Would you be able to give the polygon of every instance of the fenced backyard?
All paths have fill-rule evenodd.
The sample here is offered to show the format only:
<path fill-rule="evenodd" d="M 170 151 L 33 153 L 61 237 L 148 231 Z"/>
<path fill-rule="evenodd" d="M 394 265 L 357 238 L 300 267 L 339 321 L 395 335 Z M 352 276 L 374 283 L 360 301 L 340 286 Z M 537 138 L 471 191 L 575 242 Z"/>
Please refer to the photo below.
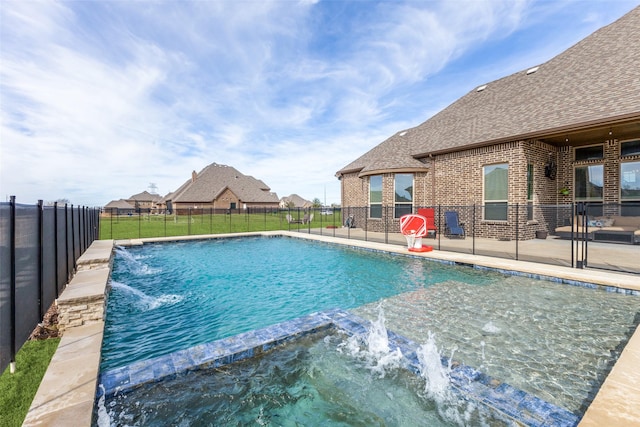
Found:
<path fill-rule="evenodd" d="M 103 210 L 100 223 L 100 239 L 120 239 L 214 234 L 269 231 L 275 230 L 308 231 L 312 228 L 338 227 L 342 225 L 341 210 L 337 208 L 333 209 L 328 208 L 294 209 L 253 208 L 245 210 L 215 209 L 180 209 L 170 213 L 154 213 L 149 209 L 138 209 L 132 212 L 115 209 Z"/>
<path fill-rule="evenodd" d="M 296 209 L 257 209 L 241 210 L 185 209 L 169 213 L 157 214 L 143 210 L 124 212 L 87 207 L 28 205 L 17 204 L 13 198 L 10 203 L 0 203 L 0 369 L 6 367 L 73 274 L 76 261 L 94 239 L 125 239 L 282 230 L 406 246 L 408 241 L 400 232 L 400 216 L 429 208 L 433 210 L 436 231 L 423 238 L 422 243 L 438 250 L 580 268 L 602 269 L 640 275 L 640 204 L 625 204 L 505 205 L 487 210 L 483 205 L 414 207 L 397 210 L 392 206 L 375 209 L 364 207 Z M 447 212 L 455 212 L 465 234 L 455 235 L 448 231 Z"/>
<path fill-rule="evenodd" d="M 407 245 L 406 239 L 400 232 L 400 216 L 407 213 L 417 213 L 425 208 L 433 209 L 436 232 L 423 239 L 423 243 L 437 250 L 449 251 L 580 268 L 597 268 L 636 274 L 640 272 L 640 204 L 596 204 L 573 203 L 558 205 L 509 205 L 493 206 L 488 210 L 481 205 L 445 206 L 415 206 L 398 210 L 393 206 L 379 207 L 373 210 L 369 207 L 228 210 L 224 209 L 184 209 L 171 213 L 155 214 L 148 210 L 129 212 L 114 210 L 103 211 L 100 226 L 100 239 L 121 239 L 283 230 L 400 245 Z M 464 235 L 450 235 L 446 221 L 446 212 L 455 212 L 464 231 Z"/>

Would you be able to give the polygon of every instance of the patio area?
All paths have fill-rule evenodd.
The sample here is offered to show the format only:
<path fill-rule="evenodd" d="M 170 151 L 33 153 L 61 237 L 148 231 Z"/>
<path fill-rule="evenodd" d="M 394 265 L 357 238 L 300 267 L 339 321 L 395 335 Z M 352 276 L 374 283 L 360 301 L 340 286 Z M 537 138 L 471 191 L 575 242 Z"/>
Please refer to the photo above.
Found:
<path fill-rule="evenodd" d="M 596 269 L 602 269 L 635 274 L 640 274 L 640 245 L 616 244 L 617 243 L 571 241 L 567 239 L 561 239 L 555 236 L 550 236 L 545 239 L 515 240 L 502 240 L 467 236 L 465 239 L 449 238 L 440 235 L 435 238 L 423 238 L 423 245 L 432 247 L 436 250 L 447 251 L 515 260 L 569 267 L 577 265 L 576 261 L 587 260 L 582 264 L 585 268 Z M 319 228 L 300 228 L 297 232 L 383 243 L 402 246 L 407 246 L 406 238 L 401 233 L 386 233 L 366 231 L 360 228 L 342 228 L 333 229 Z"/>

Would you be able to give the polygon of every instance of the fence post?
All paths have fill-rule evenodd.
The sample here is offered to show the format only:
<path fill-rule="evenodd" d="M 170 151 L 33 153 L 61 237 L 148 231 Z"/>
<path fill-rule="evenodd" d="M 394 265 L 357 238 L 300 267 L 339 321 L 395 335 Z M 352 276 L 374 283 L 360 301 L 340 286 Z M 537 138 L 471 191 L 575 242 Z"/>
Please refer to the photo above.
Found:
<path fill-rule="evenodd" d="M 515 260 L 518 260 L 518 255 L 519 244 L 518 246 L 519 240 L 518 241 L 519 233 L 519 203 L 516 203 L 516 241 L 515 256 Z"/>
<path fill-rule="evenodd" d="M 39 310 L 40 318 L 44 318 L 44 309 L 43 305 L 44 301 L 44 291 L 43 287 L 44 271 L 43 254 L 44 250 L 43 246 L 44 238 L 44 229 L 43 206 L 43 200 L 39 199 L 37 207 L 38 211 L 38 275 L 39 297 Z"/>
<path fill-rule="evenodd" d="M 74 273 L 76 268 L 75 257 L 75 229 L 74 212 L 74 208 L 72 203 L 71 206 L 71 229 L 72 257 L 72 274 Z"/>
<path fill-rule="evenodd" d="M 472 254 L 475 255 L 475 242 L 476 244 L 475 238 L 475 234 L 476 214 L 476 205 L 474 202 L 472 212 L 472 226 L 471 224 L 472 232 Z"/>
<path fill-rule="evenodd" d="M 65 230 L 64 234 L 65 238 L 65 259 L 66 277 L 66 281 L 68 282 L 70 278 L 69 257 L 69 244 L 68 221 L 68 214 L 67 203 L 65 203 L 65 213 L 64 217 L 65 221 Z"/>
<path fill-rule="evenodd" d="M 55 246 L 54 253 L 55 279 L 55 284 L 56 290 L 55 294 L 57 299 L 59 296 L 59 263 L 58 259 L 59 255 L 58 246 L 59 242 L 58 235 L 58 204 L 57 200 L 54 204 L 54 244 Z"/>
<path fill-rule="evenodd" d="M 16 351 L 16 249 L 15 245 L 16 237 L 16 217 L 15 196 L 10 196 L 10 277 L 10 323 L 10 337 L 11 341 L 10 346 L 10 373 L 15 373 L 16 367 L 15 359 Z"/>

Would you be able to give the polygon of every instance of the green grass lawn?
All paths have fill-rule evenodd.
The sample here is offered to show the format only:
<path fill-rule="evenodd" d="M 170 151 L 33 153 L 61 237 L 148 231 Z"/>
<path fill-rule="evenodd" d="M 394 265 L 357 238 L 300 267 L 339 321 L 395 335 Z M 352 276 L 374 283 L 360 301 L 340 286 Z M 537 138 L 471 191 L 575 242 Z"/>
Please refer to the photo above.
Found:
<path fill-rule="evenodd" d="M 43 340 L 27 341 L 16 355 L 16 372 L 11 374 L 8 367 L 0 377 L 0 427 L 17 427 L 21 426 L 51 359 L 60 341 L 59 337 Z"/>
<path fill-rule="evenodd" d="M 248 214 L 242 213 L 226 214 L 222 213 L 195 215 L 154 215 L 101 217 L 100 222 L 100 239 L 118 239 L 213 234 L 283 230 L 294 230 L 312 228 L 323 228 L 330 225 L 340 226 L 342 220 L 340 212 L 329 215 L 314 214 L 314 218 L 311 224 L 289 224 L 286 219 L 286 211 L 281 212 Z M 291 215 L 297 220 L 298 211 L 292 211 Z M 302 218 L 303 212 L 298 215 Z"/>

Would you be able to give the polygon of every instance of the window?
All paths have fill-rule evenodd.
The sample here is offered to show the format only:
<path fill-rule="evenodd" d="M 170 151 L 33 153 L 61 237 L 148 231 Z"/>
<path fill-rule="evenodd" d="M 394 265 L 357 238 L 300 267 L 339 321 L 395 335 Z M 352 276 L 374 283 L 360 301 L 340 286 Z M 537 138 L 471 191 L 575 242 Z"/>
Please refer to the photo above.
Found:
<path fill-rule="evenodd" d="M 530 162 L 527 166 L 527 221 L 533 221 L 533 195 L 534 191 L 533 187 L 534 183 L 534 166 Z"/>
<path fill-rule="evenodd" d="M 483 170 L 484 180 L 484 207 L 483 214 L 484 220 L 494 220 L 507 221 L 508 197 L 508 163 L 503 164 L 499 164 L 484 166 Z"/>
<path fill-rule="evenodd" d="M 603 165 L 591 165 L 589 166 L 577 166 L 575 169 L 575 197 L 576 201 L 598 202 L 602 202 L 603 198 Z"/>
<path fill-rule="evenodd" d="M 369 218 L 382 218 L 382 175 L 370 176 L 369 181 L 370 190 L 369 193 Z"/>
<path fill-rule="evenodd" d="M 640 140 L 635 140 L 633 141 L 626 141 L 621 143 L 621 156 L 625 156 L 640 155 Z"/>
<path fill-rule="evenodd" d="M 596 160 L 604 158 L 603 145 L 592 146 L 579 148 L 575 148 L 575 160 L 578 161 Z"/>
<path fill-rule="evenodd" d="M 620 165 L 621 170 L 620 174 L 621 178 L 620 184 L 621 188 L 621 200 L 640 200 L 640 162 L 627 162 Z"/>
<path fill-rule="evenodd" d="M 413 209 L 413 174 L 396 174 L 394 178 L 395 196 L 394 195 L 395 210 L 394 217 L 398 218 L 406 214 L 412 213 Z"/>
<path fill-rule="evenodd" d="M 640 162 L 628 162 L 620 164 L 620 197 L 622 205 L 622 215 L 627 216 L 636 216 L 640 215 Z"/>

